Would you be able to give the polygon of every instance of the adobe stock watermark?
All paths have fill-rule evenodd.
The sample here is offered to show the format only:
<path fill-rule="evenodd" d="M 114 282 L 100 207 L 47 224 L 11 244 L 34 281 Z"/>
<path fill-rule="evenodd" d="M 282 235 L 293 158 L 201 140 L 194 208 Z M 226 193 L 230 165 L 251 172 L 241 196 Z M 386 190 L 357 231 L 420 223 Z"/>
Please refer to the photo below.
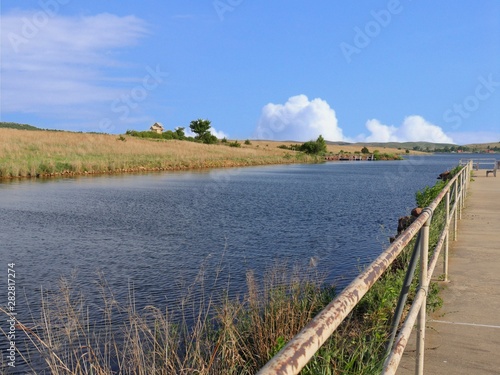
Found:
<path fill-rule="evenodd" d="M 21 33 L 18 34 L 11 32 L 7 35 L 10 43 L 15 52 L 18 53 L 21 45 L 29 43 L 29 41 L 36 37 L 40 31 L 42 29 L 47 25 L 50 19 L 55 17 L 59 11 L 61 5 L 67 5 L 71 0 L 41 0 L 37 2 L 41 9 L 33 14 L 30 18 L 26 17 L 22 17 Z"/>
<path fill-rule="evenodd" d="M 154 90 L 165 81 L 169 74 L 167 72 L 161 71 L 159 64 L 154 69 L 149 66 L 146 67 L 147 74 L 142 79 L 141 83 L 132 88 L 128 93 L 123 94 L 112 102 L 110 107 L 111 111 L 117 115 L 122 121 L 127 119 L 130 114 L 131 110 L 136 109 L 140 104 L 146 100 L 150 92 Z M 113 122 L 110 118 L 103 118 L 99 124 L 99 129 L 104 132 L 108 133 L 115 129 Z"/>
<path fill-rule="evenodd" d="M 452 128 L 455 129 L 459 128 L 462 124 L 463 120 L 469 118 L 473 112 L 477 111 L 480 107 L 481 103 L 491 98 L 494 94 L 498 87 L 500 87 L 500 81 L 495 81 L 492 73 L 490 73 L 487 78 L 480 76 L 477 79 L 479 83 L 475 87 L 473 96 L 472 94 L 464 98 L 461 103 L 454 103 L 452 108 L 446 110 L 443 114 L 443 120 L 449 123 L 452 123 Z"/>
<path fill-rule="evenodd" d="M 256 130 L 256 135 L 258 139 L 265 140 L 275 140 L 275 133 L 281 133 L 286 127 L 285 122 L 278 116 L 274 116 L 269 119 L 267 124 L 263 127 L 260 123 Z"/>
<path fill-rule="evenodd" d="M 398 192 L 407 180 L 417 172 L 417 167 L 422 166 L 427 158 L 426 156 L 417 156 L 409 159 L 408 161 L 399 163 L 397 172 L 392 171 L 388 172 L 389 171 L 384 172 L 384 177 L 386 184 L 387 188 L 393 193 Z"/>
<path fill-rule="evenodd" d="M 244 0 L 214 0 L 212 4 L 220 20 L 220 21 L 224 21 L 224 14 L 228 12 L 233 12 L 238 6 L 242 4 Z"/>
<path fill-rule="evenodd" d="M 389 0 L 385 9 L 370 12 L 372 19 L 365 24 L 363 28 L 357 27 L 359 26 L 354 27 L 354 35 L 352 44 L 345 42 L 343 42 L 339 45 L 344 57 L 349 64 L 352 60 L 352 55 L 361 53 L 363 49 L 367 48 L 374 39 L 379 36 L 383 29 L 387 27 L 391 22 L 394 16 L 401 13 L 404 10 L 400 0 Z"/>

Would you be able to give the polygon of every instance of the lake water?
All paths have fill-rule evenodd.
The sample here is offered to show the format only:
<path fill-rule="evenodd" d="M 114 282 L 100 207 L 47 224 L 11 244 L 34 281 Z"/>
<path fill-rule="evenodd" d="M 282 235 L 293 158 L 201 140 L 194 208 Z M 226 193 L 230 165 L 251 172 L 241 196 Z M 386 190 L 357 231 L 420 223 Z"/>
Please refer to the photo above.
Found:
<path fill-rule="evenodd" d="M 40 298 L 40 290 L 55 290 L 61 277 L 75 274 L 75 285 L 91 297 L 96 294 L 97 273 L 102 272 L 118 300 L 126 301 L 130 287 L 134 290 L 138 308 L 150 304 L 160 307 L 176 303 L 203 268 L 208 283 L 212 282 L 217 269 L 224 288 L 229 282 L 231 293 L 235 295 L 245 290 L 245 273 L 253 269 L 258 278 L 275 263 L 302 266 L 304 270 L 325 272 L 328 281 L 344 287 L 358 272 L 359 267 L 370 262 L 388 245 L 388 237 L 396 231 L 398 217 L 408 214 L 415 205 L 415 192 L 427 185 L 434 185 L 438 174 L 457 165 L 460 154 L 413 157 L 403 161 L 359 162 L 334 162 L 311 165 L 287 165 L 185 172 L 15 181 L 0 183 L 0 258 L 5 280 L 7 263 L 16 263 L 17 310 L 21 317 L 28 316 L 28 304 L 36 317 Z M 0 305 L 6 306 L 6 285 L 5 281 L 0 294 Z"/>

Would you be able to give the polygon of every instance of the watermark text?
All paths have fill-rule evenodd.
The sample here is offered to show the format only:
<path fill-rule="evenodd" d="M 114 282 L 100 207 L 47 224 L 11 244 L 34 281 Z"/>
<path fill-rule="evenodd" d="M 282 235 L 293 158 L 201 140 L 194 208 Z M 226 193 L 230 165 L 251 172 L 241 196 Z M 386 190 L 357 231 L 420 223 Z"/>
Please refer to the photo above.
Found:
<path fill-rule="evenodd" d="M 500 85 L 500 81 L 495 81 L 493 74 L 489 74 L 487 78 L 480 76 L 477 79 L 479 83 L 476 86 L 472 95 L 467 96 L 459 103 L 454 103 L 454 105 L 443 113 L 443 118 L 445 122 L 452 123 L 452 128 L 457 129 L 462 125 L 463 120 L 469 118 L 473 112 L 477 111 L 480 107 L 481 103 L 489 99 L 495 92 Z"/>
<path fill-rule="evenodd" d="M 224 21 L 224 17 L 225 13 L 229 12 L 233 12 L 244 0 L 214 0 L 213 2 L 213 6 L 220 20 L 220 21 Z"/>
<path fill-rule="evenodd" d="M 7 269 L 7 304 L 8 320 L 7 318 L 8 327 L 6 332 L 7 334 L 8 345 L 7 354 L 7 362 L 8 366 L 12 367 L 16 367 L 16 320 L 15 316 L 17 315 L 16 306 L 16 278 L 15 263 L 9 263 Z"/>
<path fill-rule="evenodd" d="M 400 0 L 389 0 L 386 6 L 386 8 L 378 11 L 373 10 L 370 12 L 372 19 L 365 24 L 363 28 L 357 26 L 353 28 L 355 33 L 354 35 L 352 44 L 345 42 L 343 42 L 339 45 L 344 57 L 349 64 L 352 60 L 352 54 L 360 54 L 364 48 L 368 47 L 373 39 L 377 37 L 381 33 L 384 28 L 388 27 L 392 20 L 394 15 L 400 14 L 403 10 L 403 6 L 401 5 Z"/>
<path fill-rule="evenodd" d="M 26 44 L 31 40 L 37 36 L 41 29 L 42 29 L 47 25 L 50 19 L 56 16 L 60 9 L 60 5 L 65 5 L 69 3 L 69 0 L 40 0 L 38 3 L 41 9 L 32 14 L 31 18 L 25 17 L 22 18 L 22 22 L 20 34 L 11 32 L 7 36 L 12 47 L 16 53 L 18 53 L 21 45 Z"/>

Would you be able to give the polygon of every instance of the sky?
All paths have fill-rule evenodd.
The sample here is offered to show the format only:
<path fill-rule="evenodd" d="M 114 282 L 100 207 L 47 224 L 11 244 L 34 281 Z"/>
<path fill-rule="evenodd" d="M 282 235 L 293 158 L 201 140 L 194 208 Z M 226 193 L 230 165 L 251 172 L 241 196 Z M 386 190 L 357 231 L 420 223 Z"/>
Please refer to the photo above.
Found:
<path fill-rule="evenodd" d="M 191 121 L 199 118 L 210 119 L 214 134 L 221 138 L 308 141 L 322 135 L 326 140 L 353 142 L 424 141 L 461 144 L 500 142 L 500 2 L 496 0 L 471 1 L 389 0 L 380 1 L 216 0 L 121 1 L 105 0 L 2 0 L 0 4 L 1 57 L 0 64 L 0 121 L 26 123 L 43 128 L 120 134 L 129 129 L 146 130 L 156 121 L 168 129 L 188 127 Z"/>

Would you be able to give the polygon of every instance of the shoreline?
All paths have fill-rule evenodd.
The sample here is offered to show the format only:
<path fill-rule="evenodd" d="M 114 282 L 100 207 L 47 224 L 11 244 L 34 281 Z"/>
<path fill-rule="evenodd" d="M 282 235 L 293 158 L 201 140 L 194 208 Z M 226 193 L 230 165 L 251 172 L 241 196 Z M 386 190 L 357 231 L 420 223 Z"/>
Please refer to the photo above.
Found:
<path fill-rule="evenodd" d="M 319 155 L 311 155 L 287 149 L 283 149 L 283 145 L 292 145 L 296 142 L 266 141 L 252 141 L 247 144 L 243 142 L 237 148 L 222 143 L 210 145 L 194 142 L 174 140 L 157 140 L 145 139 L 129 136 L 119 136 L 107 134 L 74 133 L 66 132 L 44 132 L 10 129 L 0 129 L 0 181 L 19 179 L 53 178 L 60 177 L 170 171 L 182 171 L 251 166 L 318 163 L 325 162 L 324 157 Z M 347 146 L 327 145 L 327 153 L 357 153 L 361 150 L 360 146 Z M 401 150 L 380 147 L 380 154 L 405 155 Z"/>
<path fill-rule="evenodd" d="M 251 167 L 279 165 L 306 164 L 319 164 L 325 162 L 322 160 L 315 161 L 301 162 L 295 161 L 281 162 L 273 161 L 269 163 L 229 163 L 226 165 L 211 165 L 195 167 L 184 167 L 180 166 L 151 168 L 141 167 L 103 171 L 96 171 L 74 172 L 70 171 L 47 173 L 49 174 L 41 174 L 21 176 L 0 176 L 0 183 L 8 181 L 19 180 L 29 180 L 46 179 L 70 177 L 86 177 L 110 175 L 128 175 L 157 172 L 177 172 L 200 171 L 216 169 Z"/>

